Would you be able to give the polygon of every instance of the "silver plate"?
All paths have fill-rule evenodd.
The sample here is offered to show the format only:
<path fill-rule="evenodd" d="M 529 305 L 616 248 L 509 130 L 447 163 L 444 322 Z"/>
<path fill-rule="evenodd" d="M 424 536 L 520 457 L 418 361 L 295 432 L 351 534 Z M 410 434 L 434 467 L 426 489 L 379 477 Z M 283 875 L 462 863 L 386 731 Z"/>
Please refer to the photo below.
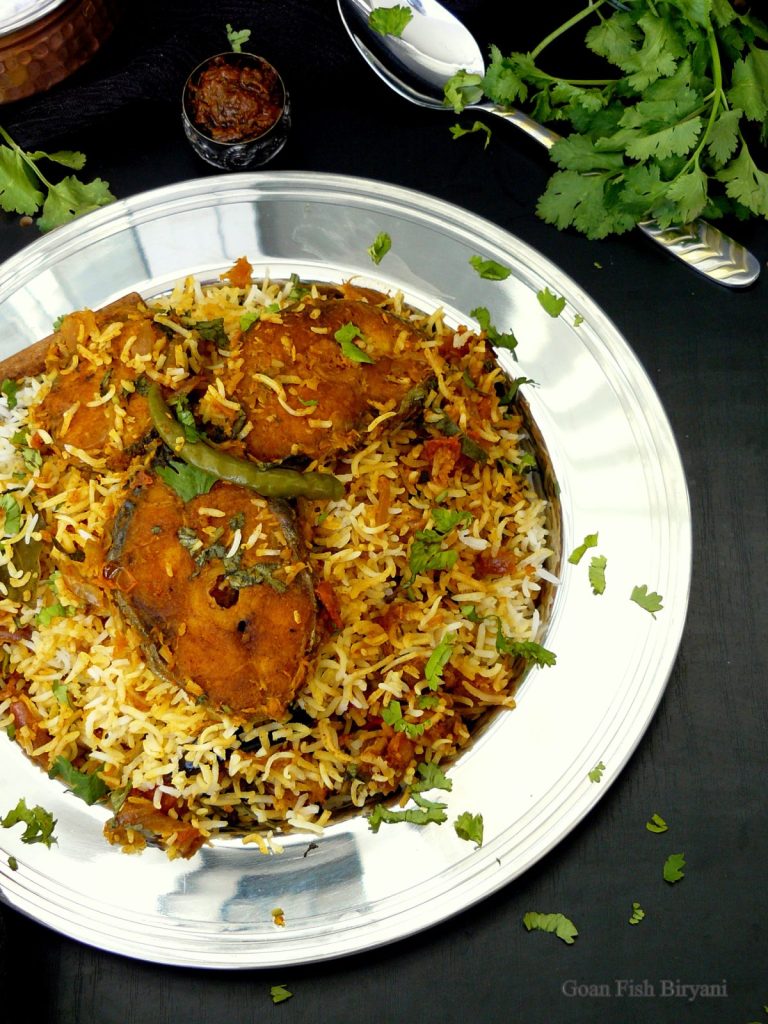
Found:
<path fill-rule="evenodd" d="M 191 861 L 169 861 L 157 849 L 126 857 L 101 838 L 105 809 L 87 807 L 29 763 L 12 743 L 0 737 L 0 815 L 20 799 L 47 807 L 58 820 L 58 844 L 51 849 L 20 843 L 21 828 L 0 830 L 0 884 L 6 902 L 55 930 L 99 948 L 149 961 L 213 968 L 265 967 L 321 960 L 382 945 L 441 921 L 499 889 L 541 858 L 587 814 L 621 771 L 656 709 L 676 656 L 687 610 L 691 555 L 690 510 L 680 458 L 666 416 L 640 364 L 616 328 L 580 287 L 532 248 L 484 219 L 425 195 L 374 181 L 322 174 L 285 172 L 232 175 L 187 182 L 121 201 L 35 242 L 0 268 L 0 357 L 49 333 L 51 323 L 62 311 L 104 304 L 129 289 L 155 295 L 188 273 L 211 279 L 245 253 L 259 272 L 335 281 L 354 275 L 385 288 L 401 288 L 422 309 L 441 304 L 461 320 L 476 306 L 486 306 L 499 329 L 515 328 L 520 362 L 509 368 L 538 382 L 525 392 L 552 459 L 561 490 L 564 553 L 589 533 L 599 530 L 599 552 L 608 557 L 606 593 L 596 598 L 587 581 L 587 558 L 578 567 L 565 563 L 546 642 L 559 656 L 556 667 L 532 671 L 521 688 L 517 710 L 498 715 L 452 770 L 453 792 L 448 795 L 450 821 L 463 810 L 484 814 L 485 842 L 480 849 L 459 839 L 451 826 L 386 825 L 374 836 L 361 818 L 335 824 L 308 853 L 309 836 L 289 836 L 282 856 L 266 857 L 236 840 L 218 840 Z M 494 258 L 513 269 L 504 282 L 483 281 L 467 263 L 473 254 Z M 655 618 L 629 600 L 634 584 L 663 594 L 664 607 Z M 377 267 L 365 251 L 382 230 L 391 234 L 392 250 Z M 567 299 L 564 312 L 554 320 L 536 298 L 545 287 Z M 587 775 L 600 760 L 607 766 L 601 782 L 592 783 Z M 270 911 L 279 905 L 285 913 L 285 928 L 274 926 Z"/>

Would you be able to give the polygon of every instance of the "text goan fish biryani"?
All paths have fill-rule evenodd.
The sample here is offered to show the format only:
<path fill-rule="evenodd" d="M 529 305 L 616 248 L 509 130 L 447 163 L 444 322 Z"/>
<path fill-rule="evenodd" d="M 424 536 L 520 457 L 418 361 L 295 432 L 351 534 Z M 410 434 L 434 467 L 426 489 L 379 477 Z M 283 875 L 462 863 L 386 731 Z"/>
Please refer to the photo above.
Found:
<path fill-rule="evenodd" d="M 278 850 L 277 833 L 299 829 L 318 834 L 337 811 L 361 810 L 375 798 L 409 791 L 429 764 L 446 765 L 468 742 L 475 724 L 491 707 L 514 707 L 513 689 L 527 660 L 550 664 L 554 656 L 539 645 L 541 581 L 549 579 L 548 504 L 534 484 L 530 441 L 510 387 L 484 334 L 405 307 L 402 297 L 355 287 L 252 280 L 251 266 L 243 257 L 214 285 L 187 279 L 156 302 L 130 296 L 102 310 L 64 316 L 41 363 L 2 387 L 0 593 L 3 664 L 0 725 L 31 759 L 78 794 L 111 810 L 103 834 L 128 852 L 159 844 L 171 856 L 190 856 L 216 835 L 235 834 L 266 852 Z"/>

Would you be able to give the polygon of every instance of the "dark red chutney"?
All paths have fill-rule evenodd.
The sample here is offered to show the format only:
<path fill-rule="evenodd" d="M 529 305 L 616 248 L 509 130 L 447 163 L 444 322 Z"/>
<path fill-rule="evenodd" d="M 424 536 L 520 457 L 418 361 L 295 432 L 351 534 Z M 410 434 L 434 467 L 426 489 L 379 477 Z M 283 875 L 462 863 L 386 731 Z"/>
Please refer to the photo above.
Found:
<path fill-rule="evenodd" d="M 195 81 L 189 83 L 189 110 L 196 127 L 213 139 L 220 142 L 234 142 L 252 139 L 263 135 L 280 119 L 284 105 L 284 92 L 282 83 L 274 68 L 264 60 L 256 64 L 242 62 L 237 54 L 215 56 Z"/>

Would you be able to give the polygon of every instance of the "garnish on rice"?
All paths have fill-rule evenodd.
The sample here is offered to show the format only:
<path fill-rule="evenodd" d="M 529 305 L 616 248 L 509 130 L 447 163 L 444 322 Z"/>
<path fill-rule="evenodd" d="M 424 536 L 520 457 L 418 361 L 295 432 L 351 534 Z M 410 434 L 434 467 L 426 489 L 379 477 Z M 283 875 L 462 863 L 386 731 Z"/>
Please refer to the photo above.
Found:
<path fill-rule="evenodd" d="M 279 849 L 278 833 L 300 830 L 316 837 L 337 811 L 370 811 L 368 825 L 456 821 L 445 772 L 489 709 L 514 707 L 514 689 L 527 664 L 552 665 L 556 657 L 540 643 L 548 560 L 549 501 L 541 492 L 524 416 L 491 346 L 515 347 L 514 335 L 495 331 L 485 310 L 474 310 L 480 327 L 448 324 L 442 312 L 409 310 L 402 297 L 357 287 L 260 280 L 242 258 L 213 285 L 187 279 L 152 304 L 131 295 L 101 310 L 69 313 L 27 366 L 0 367 L 0 624 L 4 656 L 0 701 L 0 729 L 72 795 L 112 808 L 104 836 L 127 851 L 158 844 L 171 856 L 188 857 L 219 835 L 236 835 L 265 853 Z M 457 835 L 481 842 L 481 816 L 464 814 Z M 261 492 L 252 482 L 280 485 Z"/>

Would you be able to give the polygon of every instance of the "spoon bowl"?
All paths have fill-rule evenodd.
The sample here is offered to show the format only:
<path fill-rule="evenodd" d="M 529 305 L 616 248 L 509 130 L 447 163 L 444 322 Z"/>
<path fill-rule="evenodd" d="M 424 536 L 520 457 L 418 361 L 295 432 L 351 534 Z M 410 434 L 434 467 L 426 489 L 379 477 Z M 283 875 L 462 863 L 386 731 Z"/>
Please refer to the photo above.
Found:
<path fill-rule="evenodd" d="M 444 86 L 453 75 L 462 70 L 481 76 L 485 75 L 485 64 L 478 43 L 466 27 L 436 0 L 336 0 L 341 20 L 358 51 L 376 74 L 393 90 L 407 100 L 422 107 L 451 112 L 444 99 Z M 702 275 L 721 285 L 741 288 L 752 284 L 760 274 L 760 263 L 750 251 L 705 221 L 699 219 L 687 225 L 663 227 L 653 220 L 639 222 L 638 229 L 668 252 Z M 518 110 L 488 102 L 470 103 L 465 109 L 481 110 L 509 121 L 549 150 L 561 137 Z M 408 6 L 411 16 L 401 35 L 381 34 L 370 26 L 369 20 L 372 10 L 395 6 Z"/>
<path fill-rule="evenodd" d="M 485 65 L 478 43 L 461 22 L 434 0 L 420 0 L 409 6 L 413 15 L 400 36 L 381 35 L 370 27 L 368 18 L 372 10 L 383 5 L 367 0 L 338 0 L 338 7 L 343 22 L 353 42 L 365 60 L 384 82 L 409 101 L 428 108 L 444 109 L 444 85 L 457 71 L 464 70 L 481 75 L 485 74 Z"/>

